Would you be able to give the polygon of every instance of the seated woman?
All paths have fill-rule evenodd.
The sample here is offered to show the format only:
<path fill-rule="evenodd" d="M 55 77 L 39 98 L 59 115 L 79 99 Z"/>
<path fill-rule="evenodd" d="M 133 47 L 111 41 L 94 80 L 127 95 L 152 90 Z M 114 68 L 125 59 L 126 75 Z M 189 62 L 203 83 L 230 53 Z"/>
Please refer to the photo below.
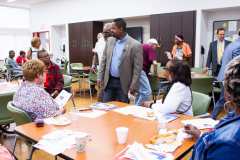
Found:
<path fill-rule="evenodd" d="M 191 58 L 192 54 L 192 52 L 188 44 L 184 42 L 183 43 L 184 39 L 182 35 L 175 35 L 175 40 L 174 38 L 175 46 L 174 44 L 173 49 L 171 55 L 172 59 L 187 60 L 190 58 Z M 178 55 L 181 54 L 179 55 L 183 54 L 182 59 L 180 59 Z M 167 55 L 167 53 L 165 50 L 164 54 Z"/>
<path fill-rule="evenodd" d="M 37 53 L 37 55 L 38 59 L 42 61 L 45 65 L 45 70 L 49 72 L 48 73 L 46 77 L 46 82 L 44 84 L 45 89 L 48 93 L 52 95 L 53 98 L 56 98 L 58 96 L 62 89 L 64 85 L 64 81 L 62 73 L 59 66 L 50 61 L 50 57 L 47 51 L 46 50 L 42 50 Z"/>
<path fill-rule="evenodd" d="M 225 88 L 224 95 L 226 102 L 224 106 L 225 111 L 228 113 L 225 117 L 221 119 L 219 123 L 211 130 L 202 134 L 197 128 L 189 124 L 185 126 L 185 132 L 192 135 L 193 139 L 197 139 L 192 154 L 191 159 L 217 159 L 226 160 L 224 159 L 234 160 L 239 159 L 240 141 L 240 82 L 240 56 L 238 56 L 229 63 L 225 71 L 224 88 Z M 228 106 L 232 112 L 227 111 L 226 106 Z"/>
<path fill-rule="evenodd" d="M 151 101 L 146 101 L 141 104 L 141 106 L 152 108 L 152 109 L 162 113 L 176 113 L 183 114 L 191 116 L 193 116 L 192 107 L 192 94 L 190 88 L 190 84 L 192 83 L 191 76 L 191 72 L 189 66 L 188 66 L 186 61 L 176 60 L 178 59 L 174 59 L 169 61 L 164 69 L 164 75 L 169 82 L 168 87 L 164 94 L 163 99 L 159 100 Z"/>
<path fill-rule="evenodd" d="M 54 99 L 43 89 L 43 85 L 46 80 L 46 77 L 47 71 L 45 71 L 45 66 L 42 61 L 36 60 L 29 60 L 22 66 L 22 70 L 24 78 L 25 78 L 25 82 L 22 82 L 21 86 L 18 91 L 14 94 L 13 101 L 14 102 L 12 102 L 14 106 L 27 112 L 33 121 L 38 117 L 41 117 L 46 118 L 63 114 L 66 112 L 66 108 L 64 107 L 60 109 Z"/>
<path fill-rule="evenodd" d="M 26 54 L 24 51 L 20 51 L 20 55 L 17 57 L 16 61 L 20 66 L 26 62 L 25 56 Z"/>

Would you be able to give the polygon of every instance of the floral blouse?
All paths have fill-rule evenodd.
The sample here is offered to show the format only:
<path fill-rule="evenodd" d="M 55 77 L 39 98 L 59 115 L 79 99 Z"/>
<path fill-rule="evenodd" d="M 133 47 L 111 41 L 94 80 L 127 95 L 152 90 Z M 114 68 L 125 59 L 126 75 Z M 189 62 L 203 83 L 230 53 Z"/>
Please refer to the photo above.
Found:
<path fill-rule="evenodd" d="M 43 89 L 43 85 L 38 85 L 34 83 L 23 82 L 18 90 L 14 95 L 13 100 L 13 105 L 18 108 L 23 110 L 28 113 L 28 114 L 31 118 L 34 121 L 37 117 L 46 118 L 56 116 L 61 114 L 60 110 L 59 112 L 59 107 L 53 98 Z"/>

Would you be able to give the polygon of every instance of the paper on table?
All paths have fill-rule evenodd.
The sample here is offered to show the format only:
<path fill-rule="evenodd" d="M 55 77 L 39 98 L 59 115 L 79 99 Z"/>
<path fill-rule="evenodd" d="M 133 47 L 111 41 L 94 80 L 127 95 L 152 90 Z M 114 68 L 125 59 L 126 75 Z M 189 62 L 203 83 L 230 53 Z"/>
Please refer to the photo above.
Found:
<path fill-rule="evenodd" d="M 4 82 L 0 83 L 0 85 L 12 84 L 10 83 L 12 82 Z"/>
<path fill-rule="evenodd" d="M 151 110 L 144 112 L 143 112 L 134 116 L 145 119 L 152 121 L 156 119 L 155 116 L 158 117 L 160 117 L 164 115 L 163 113 L 160 113 L 156 111 L 154 111 L 154 117 L 149 117 L 147 116 L 147 112 L 152 112 L 153 110 L 149 108 L 147 108 Z"/>
<path fill-rule="evenodd" d="M 180 122 L 184 123 L 186 126 L 186 124 L 190 124 L 198 128 L 199 129 L 204 129 L 213 128 L 217 123 L 218 125 L 219 121 L 216 121 L 210 118 L 206 118 L 204 119 L 188 120 L 184 120 Z"/>
<path fill-rule="evenodd" d="M 153 111 L 152 109 L 138 106 L 131 105 L 133 106 L 129 106 L 122 108 L 118 109 L 114 109 L 113 111 L 127 115 L 135 115 L 139 114 L 143 112 L 146 112 Z"/>
<path fill-rule="evenodd" d="M 80 116 L 91 118 L 95 118 L 104 114 L 108 112 L 96 110 L 92 109 L 94 110 L 91 112 L 81 112 L 77 114 Z"/>
<path fill-rule="evenodd" d="M 5 86 L 14 87 L 18 86 L 18 84 L 17 83 L 15 84 L 10 84 Z"/>
<path fill-rule="evenodd" d="M 55 119 L 51 117 L 52 118 L 46 118 L 44 119 L 44 123 L 49 124 L 53 124 L 57 121 Z"/>
<path fill-rule="evenodd" d="M 170 52 L 167 52 L 167 55 L 168 59 L 172 59 L 171 54 Z"/>

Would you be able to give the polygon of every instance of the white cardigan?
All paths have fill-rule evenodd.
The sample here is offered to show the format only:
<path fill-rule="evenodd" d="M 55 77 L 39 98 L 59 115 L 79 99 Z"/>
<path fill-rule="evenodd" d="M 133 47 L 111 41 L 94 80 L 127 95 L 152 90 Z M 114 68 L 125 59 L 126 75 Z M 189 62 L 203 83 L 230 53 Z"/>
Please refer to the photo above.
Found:
<path fill-rule="evenodd" d="M 175 83 L 174 83 L 165 99 L 164 104 L 162 104 L 162 98 L 161 100 L 157 100 L 156 103 L 151 106 L 152 109 L 164 114 L 169 113 L 182 112 L 188 109 L 188 108 L 191 104 L 192 98 L 190 88 L 184 84 L 179 82 Z M 192 105 L 189 110 L 186 112 L 182 114 L 186 115 L 193 116 Z"/>

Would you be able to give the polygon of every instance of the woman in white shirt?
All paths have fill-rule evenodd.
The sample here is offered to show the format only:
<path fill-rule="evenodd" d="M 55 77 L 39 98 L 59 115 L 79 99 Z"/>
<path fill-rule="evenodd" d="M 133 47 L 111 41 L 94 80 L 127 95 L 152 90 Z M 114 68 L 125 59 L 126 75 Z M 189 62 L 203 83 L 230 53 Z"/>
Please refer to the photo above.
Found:
<path fill-rule="evenodd" d="M 166 113 L 176 113 L 183 114 L 191 116 L 193 116 L 192 107 L 192 93 L 190 87 L 190 86 L 192 82 L 191 77 L 191 72 L 189 67 L 186 61 L 176 60 L 178 59 L 174 59 L 170 61 L 169 61 L 164 69 L 164 75 L 169 82 L 168 87 L 163 97 L 164 98 L 160 100 L 150 101 L 146 101 L 141 104 L 141 106 L 152 108 L 152 109 L 165 114 Z"/>
<path fill-rule="evenodd" d="M 37 54 L 38 50 L 39 51 L 44 49 L 41 47 L 40 48 L 41 42 L 40 38 L 36 37 L 32 37 L 34 38 L 31 40 L 31 46 L 33 47 L 30 47 L 27 53 L 26 60 L 30 60 L 31 58 L 31 60 L 36 59 L 38 59 Z"/>

